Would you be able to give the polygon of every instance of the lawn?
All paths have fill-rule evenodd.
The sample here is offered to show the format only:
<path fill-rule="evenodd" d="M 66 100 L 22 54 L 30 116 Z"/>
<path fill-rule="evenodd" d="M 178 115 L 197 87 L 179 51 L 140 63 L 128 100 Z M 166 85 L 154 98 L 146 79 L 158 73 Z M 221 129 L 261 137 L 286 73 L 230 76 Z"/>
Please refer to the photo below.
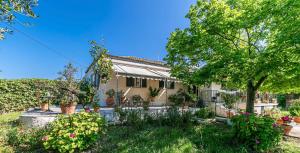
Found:
<path fill-rule="evenodd" d="M 0 115 L 0 153 L 9 153 L 14 152 L 14 148 L 10 146 L 7 143 L 7 135 L 8 131 L 15 127 L 17 124 L 17 120 L 20 114 L 20 112 L 13 112 L 15 113 L 10 113 L 2 115 Z"/>
<path fill-rule="evenodd" d="M 133 128 L 127 127 L 113 126 L 108 129 L 106 136 L 102 138 L 96 146 L 94 150 L 98 152 L 132 153 L 135 152 L 147 153 L 151 152 L 156 153 L 156 152 L 169 153 L 191 153 L 195 152 L 208 153 L 248 153 L 247 148 L 232 139 L 232 134 L 229 127 L 222 124 L 215 124 L 197 125 L 193 126 L 189 128 L 181 128 L 159 127 L 153 127 L 149 126 L 139 130 Z M 300 148 L 295 147 L 300 145 L 300 140 L 298 139 L 285 138 L 286 140 L 282 141 L 278 148 L 274 148 L 273 152 L 282 153 L 295 153 L 300 152 Z"/>
<path fill-rule="evenodd" d="M 246 153 L 248 152 L 246 147 L 237 142 L 232 139 L 233 136 L 229 127 L 225 125 L 216 123 L 212 123 L 210 124 L 194 125 L 190 127 L 182 128 L 184 127 L 177 128 L 173 128 L 165 126 L 153 127 L 155 126 L 146 126 L 139 129 L 127 126 L 108 126 L 107 129 L 106 134 L 100 138 L 93 148 L 91 152 L 130 153 L 139 153 L 137 152 L 146 153 L 150 152 L 173 153 L 183 153 L 181 152 L 191 153 L 195 152 L 212 153 L 218 152 L 219 153 Z M 18 125 L 16 121 L 20 113 L 8 113 L 0 116 L 0 152 L 9 152 L 7 153 L 17 152 L 18 148 L 10 146 L 7 142 L 7 138 L 6 133 L 10 130 Z M 295 153 L 300 152 L 298 146 L 300 146 L 300 140 L 298 139 L 285 138 L 279 146 L 278 148 L 274 148 L 273 152 L 282 153 Z"/>

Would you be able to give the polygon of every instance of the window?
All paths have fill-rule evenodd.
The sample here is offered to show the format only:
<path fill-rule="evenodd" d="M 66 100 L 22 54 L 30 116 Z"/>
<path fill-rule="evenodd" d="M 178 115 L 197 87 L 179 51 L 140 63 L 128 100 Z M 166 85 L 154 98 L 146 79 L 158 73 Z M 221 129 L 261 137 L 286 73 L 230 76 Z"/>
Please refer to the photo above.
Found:
<path fill-rule="evenodd" d="M 135 78 L 129 77 L 131 78 L 126 78 L 126 86 L 129 87 L 143 88 L 147 88 L 147 80 L 145 79 L 139 78 Z"/>
<path fill-rule="evenodd" d="M 167 87 L 170 89 L 175 89 L 175 82 L 173 81 L 169 82 L 168 81 Z"/>
<path fill-rule="evenodd" d="M 134 85 L 134 78 L 130 77 L 131 78 L 126 78 L 126 86 L 129 87 L 133 87 Z"/>
<path fill-rule="evenodd" d="M 175 82 L 173 81 L 167 81 L 166 87 L 168 88 L 166 89 L 175 89 Z M 159 83 L 159 88 L 164 88 L 165 84 L 165 81 L 160 80 Z"/>
<path fill-rule="evenodd" d="M 164 81 L 160 80 L 159 83 L 159 88 L 164 88 Z"/>

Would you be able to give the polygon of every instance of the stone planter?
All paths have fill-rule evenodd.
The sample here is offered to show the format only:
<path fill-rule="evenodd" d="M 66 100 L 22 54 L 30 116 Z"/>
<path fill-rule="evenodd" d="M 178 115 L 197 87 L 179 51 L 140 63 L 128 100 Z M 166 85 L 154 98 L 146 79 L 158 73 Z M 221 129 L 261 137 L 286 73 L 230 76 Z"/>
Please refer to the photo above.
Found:
<path fill-rule="evenodd" d="M 49 107 L 48 103 L 41 103 L 40 105 L 41 111 L 45 112 L 46 111 L 47 111 Z"/>

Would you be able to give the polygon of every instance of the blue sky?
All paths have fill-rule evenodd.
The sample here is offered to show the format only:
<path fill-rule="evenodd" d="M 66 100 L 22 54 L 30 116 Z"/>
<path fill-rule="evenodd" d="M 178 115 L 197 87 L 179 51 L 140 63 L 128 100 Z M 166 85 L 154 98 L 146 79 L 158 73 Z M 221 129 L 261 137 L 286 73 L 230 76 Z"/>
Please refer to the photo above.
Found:
<path fill-rule="evenodd" d="M 30 22 L 31 26 L 25 26 L 16 22 L 13 26 L 19 30 L 14 31 L 12 35 L 7 35 L 5 40 L 0 42 L 0 78 L 10 79 L 23 78 L 46 78 L 53 79 L 57 78 L 57 72 L 61 70 L 68 62 L 72 62 L 83 73 L 91 61 L 89 54 L 89 40 L 95 40 L 100 41 L 103 37 L 105 46 L 110 52 L 110 54 L 124 56 L 133 56 L 157 60 L 162 59 L 166 52 L 165 46 L 170 33 L 177 28 L 183 28 L 188 26 L 189 22 L 184 17 L 188 11 L 191 4 L 197 0 L 96 0 L 83 1 L 78 0 L 68 1 L 51 0 L 47 1 L 39 1 L 39 6 L 34 10 L 39 17 L 35 19 L 30 19 L 20 16 L 19 20 L 23 22 Z M 51 48 L 50 50 L 31 39 L 35 39 L 43 44 Z M 81 75 L 79 71 L 78 76 Z"/>

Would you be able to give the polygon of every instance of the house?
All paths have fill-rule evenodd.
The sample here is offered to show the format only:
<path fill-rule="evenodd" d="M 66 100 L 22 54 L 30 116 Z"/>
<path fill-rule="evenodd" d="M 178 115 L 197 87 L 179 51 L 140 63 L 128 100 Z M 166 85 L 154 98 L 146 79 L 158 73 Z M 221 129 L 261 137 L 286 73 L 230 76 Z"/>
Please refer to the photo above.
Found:
<path fill-rule="evenodd" d="M 164 63 L 160 61 L 156 61 L 139 58 L 128 56 L 117 56 L 109 55 L 112 62 L 113 66 L 112 78 L 106 83 L 101 83 L 99 80 L 100 76 L 94 73 L 90 65 L 86 72 L 86 77 L 90 78 L 96 87 L 100 87 L 101 93 L 106 93 L 109 89 L 113 89 L 118 92 L 119 91 L 123 91 L 126 98 L 130 101 L 133 95 L 140 95 L 146 101 L 149 97 L 149 87 L 160 89 L 159 95 L 155 97 L 153 103 L 152 101 L 150 105 L 159 106 L 168 104 L 168 96 L 176 93 L 180 89 L 185 88 L 183 84 L 178 80 L 170 75 L 170 68 Z M 100 101 L 105 101 L 107 95 L 104 94 L 103 99 Z"/>
<path fill-rule="evenodd" d="M 158 61 L 149 60 L 130 56 L 117 56 L 109 55 L 112 62 L 113 66 L 112 78 L 108 82 L 104 83 L 100 83 L 100 76 L 94 73 L 92 69 L 92 63 L 89 67 L 86 72 L 86 77 L 90 78 L 96 87 L 100 90 L 103 95 L 101 101 L 103 106 L 105 106 L 105 100 L 108 96 L 103 93 L 113 88 L 116 92 L 123 91 L 125 97 L 128 99 L 129 103 L 134 95 L 139 95 L 145 100 L 149 100 L 149 87 L 161 89 L 159 93 L 150 104 L 150 105 L 155 106 L 161 106 L 169 104 L 168 97 L 173 94 L 174 94 L 180 89 L 189 89 L 182 82 L 175 78 L 170 76 L 170 69 L 164 62 Z M 231 93 L 230 91 L 222 90 L 221 85 L 212 82 L 209 86 L 205 87 L 195 87 L 192 91 L 205 102 L 207 106 L 211 106 L 214 111 L 217 108 L 215 104 L 219 103 L 221 108 L 223 101 L 221 97 L 218 93 L 223 92 Z M 267 108 L 272 108 L 277 106 L 277 102 L 272 98 L 274 102 L 270 103 L 268 101 L 263 103 L 259 102 L 255 104 L 255 108 L 257 112 L 261 113 Z M 244 110 L 246 106 L 245 99 L 239 102 L 237 107 Z M 258 102 L 261 98 L 257 98 Z"/>

